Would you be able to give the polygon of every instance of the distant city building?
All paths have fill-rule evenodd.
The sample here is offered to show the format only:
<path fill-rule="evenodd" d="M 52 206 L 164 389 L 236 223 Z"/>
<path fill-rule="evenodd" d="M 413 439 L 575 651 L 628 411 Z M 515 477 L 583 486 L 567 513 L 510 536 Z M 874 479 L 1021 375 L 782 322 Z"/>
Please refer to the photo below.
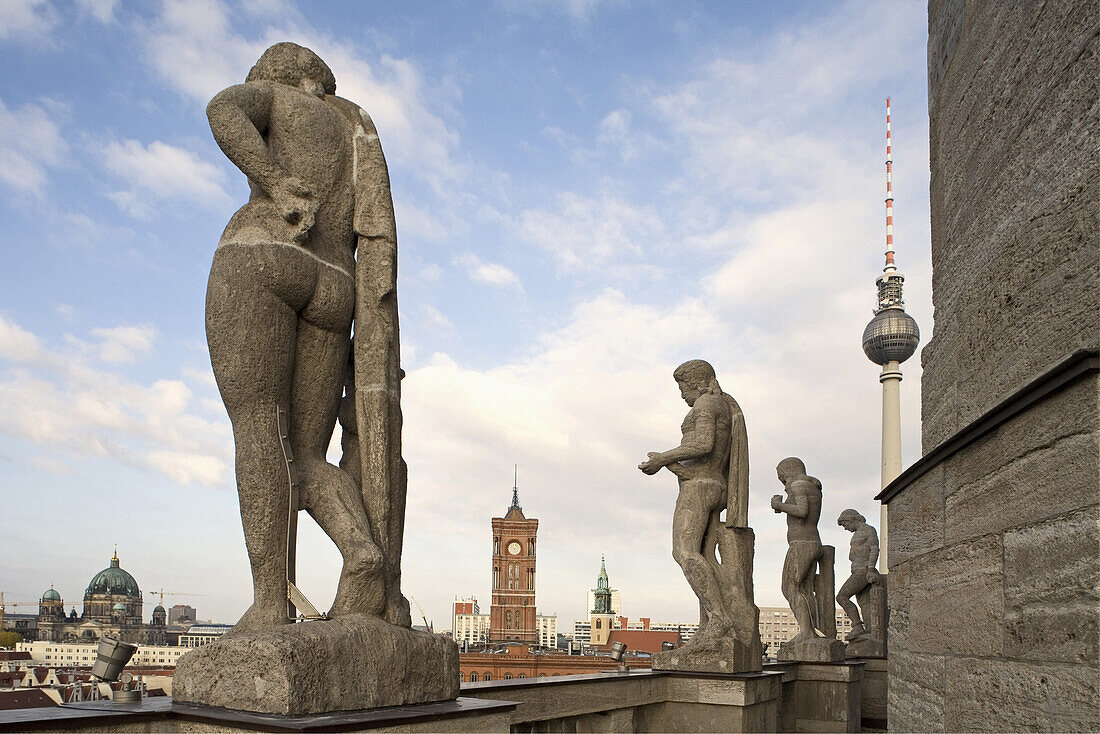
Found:
<path fill-rule="evenodd" d="M 71 642 L 31 641 L 16 644 L 16 651 L 29 653 L 33 665 L 54 668 L 68 668 L 91 667 L 96 660 L 98 643 L 92 642 Z M 156 667 L 174 667 L 179 657 L 192 649 L 188 647 L 139 644 L 129 664 L 131 666 Z"/>
<path fill-rule="evenodd" d="M 616 617 L 611 608 L 611 591 L 605 565 L 605 559 L 601 556 L 601 567 L 597 580 L 597 586 L 592 591 L 594 599 L 594 604 L 589 610 L 589 627 L 590 645 L 599 646 L 605 645 L 612 630 L 612 624 Z"/>
<path fill-rule="evenodd" d="M 452 637 L 461 646 L 464 642 L 468 647 L 482 645 L 489 641 L 489 625 L 490 615 L 480 613 L 479 605 L 476 598 L 472 597 L 457 598 L 453 604 L 452 619 Z"/>
<path fill-rule="evenodd" d="M 3 627 L 19 633 L 27 641 L 39 640 L 53 642 L 78 639 L 93 641 L 108 633 L 126 642 L 142 644 L 164 644 L 167 640 L 167 615 L 163 606 L 157 605 L 152 612 L 150 623 L 143 623 L 143 601 L 140 589 L 134 577 L 122 568 L 116 551 L 108 567 L 94 575 L 84 593 L 82 614 L 78 615 L 74 606 L 66 615 L 61 594 L 52 587 L 44 592 L 39 600 L 39 613 L 32 621 L 27 615 L 4 615 Z"/>
<path fill-rule="evenodd" d="M 760 607 L 759 630 L 762 642 L 766 649 L 766 654 L 770 657 L 775 657 L 781 644 L 790 640 L 798 633 L 799 627 L 792 611 L 789 607 Z M 835 608 L 836 622 L 838 638 L 842 640 L 852 627 L 851 621 L 841 609 Z"/>
<path fill-rule="evenodd" d="M 175 604 L 168 611 L 168 625 L 185 625 L 195 623 L 198 619 L 196 609 L 188 605 L 182 604 Z"/>
<path fill-rule="evenodd" d="M 558 633 L 557 615 L 536 615 L 537 644 L 542 647 L 552 648 L 556 646 Z"/>
<path fill-rule="evenodd" d="M 461 680 L 465 683 L 474 683 L 487 681 L 546 677 L 614 671 L 618 665 L 607 656 L 585 655 L 570 655 L 565 653 L 534 650 L 526 645 L 509 645 L 495 652 L 490 651 L 461 653 L 459 657 Z M 630 668 L 649 668 L 652 664 L 650 655 L 636 656 L 628 654 L 625 661 Z"/>
<path fill-rule="evenodd" d="M 186 631 L 179 636 L 179 647 L 190 649 L 207 645 L 217 640 L 233 628 L 231 624 L 204 623 L 190 626 Z"/>
<path fill-rule="evenodd" d="M 489 636 L 491 642 L 521 642 L 537 644 L 538 637 L 535 589 L 536 542 L 538 519 L 525 517 L 519 504 L 518 485 L 513 487 L 512 503 L 504 517 L 492 518 L 493 543 L 492 566 L 492 594 Z"/>

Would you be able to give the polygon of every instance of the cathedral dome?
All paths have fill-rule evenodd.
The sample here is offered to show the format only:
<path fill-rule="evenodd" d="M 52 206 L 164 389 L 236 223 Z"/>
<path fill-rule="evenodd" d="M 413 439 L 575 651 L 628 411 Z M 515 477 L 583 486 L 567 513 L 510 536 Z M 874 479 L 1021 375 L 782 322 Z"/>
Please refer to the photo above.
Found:
<path fill-rule="evenodd" d="M 52 587 L 45 591 L 41 597 L 42 601 L 56 601 L 60 602 L 61 598 L 60 594 Z"/>
<path fill-rule="evenodd" d="M 118 602 L 113 605 L 112 610 L 119 612 L 125 612 L 126 608 L 122 602 Z"/>
<path fill-rule="evenodd" d="M 95 594 L 122 595 L 139 598 L 141 597 L 141 592 L 135 579 L 127 572 L 120 567 L 117 554 L 111 559 L 111 565 L 94 576 L 87 588 L 86 595 Z"/>

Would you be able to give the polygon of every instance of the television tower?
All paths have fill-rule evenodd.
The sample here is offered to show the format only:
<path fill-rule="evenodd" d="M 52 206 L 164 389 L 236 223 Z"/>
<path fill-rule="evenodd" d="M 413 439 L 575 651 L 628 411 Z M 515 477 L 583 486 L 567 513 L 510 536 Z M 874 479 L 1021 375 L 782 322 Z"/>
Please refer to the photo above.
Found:
<path fill-rule="evenodd" d="M 883 390 L 881 465 L 881 487 L 885 489 L 901 472 L 900 401 L 901 363 L 913 355 L 919 342 L 919 330 L 915 320 L 904 311 L 903 290 L 904 276 L 897 270 L 894 260 L 891 113 L 890 98 L 886 99 L 886 237 L 885 266 L 882 274 L 876 279 L 878 302 L 872 319 L 865 328 L 862 339 L 863 350 L 869 359 L 882 367 L 879 379 Z M 888 573 L 888 528 L 887 505 L 882 503 L 880 519 L 880 572 Z"/>

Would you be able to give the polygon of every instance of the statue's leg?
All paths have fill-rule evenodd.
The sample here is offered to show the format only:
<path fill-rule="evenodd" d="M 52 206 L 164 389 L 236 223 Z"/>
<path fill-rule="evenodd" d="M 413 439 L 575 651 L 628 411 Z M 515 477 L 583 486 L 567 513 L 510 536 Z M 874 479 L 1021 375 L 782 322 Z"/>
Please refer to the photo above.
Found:
<path fill-rule="evenodd" d="M 344 563 L 336 596 L 330 614 L 336 616 L 351 614 L 380 615 L 384 604 L 382 557 L 371 535 L 367 516 L 358 487 L 348 473 L 327 461 L 326 455 L 338 414 L 348 358 L 351 309 L 351 284 L 340 279 L 339 273 L 322 269 L 319 275 L 317 292 L 298 324 L 297 359 L 292 388 L 291 438 L 299 473 L 302 506 L 307 509 L 340 550 Z"/>
<path fill-rule="evenodd" d="M 238 632 L 287 623 L 286 590 L 286 569 L 289 484 L 277 424 L 277 407 L 289 405 L 297 317 L 293 306 L 270 288 L 270 281 L 256 269 L 256 247 L 222 247 L 216 252 L 208 285 L 206 309 L 206 329 L 213 370 L 233 428 L 236 453 L 236 476 L 242 522 L 253 577 L 254 601 L 233 630 Z"/>
<path fill-rule="evenodd" d="M 790 605 L 799 626 L 799 631 L 790 642 L 798 642 L 816 637 L 814 629 L 814 609 L 812 585 L 813 581 L 813 571 L 819 549 L 814 543 L 792 542 L 790 546 L 784 564 L 782 580 L 782 590 Z"/>
<path fill-rule="evenodd" d="M 852 622 L 853 628 L 847 639 L 852 640 L 866 632 L 858 607 L 851 598 L 856 595 L 867 585 L 865 577 L 861 578 L 854 572 L 842 585 L 836 596 L 836 600 Z"/>
<path fill-rule="evenodd" d="M 703 554 L 705 535 L 711 515 L 710 503 L 706 501 L 706 488 L 685 483 L 678 497 L 673 517 L 673 557 L 681 568 L 691 588 L 698 598 L 702 609 L 701 618 L 701 630 L 695 637 L 701 637 L 703 631 L 718 633 L 724 631 L 713 628 L 712 621 L 720 612 L 720 601 L 715 584 L 714 574 Z"/>

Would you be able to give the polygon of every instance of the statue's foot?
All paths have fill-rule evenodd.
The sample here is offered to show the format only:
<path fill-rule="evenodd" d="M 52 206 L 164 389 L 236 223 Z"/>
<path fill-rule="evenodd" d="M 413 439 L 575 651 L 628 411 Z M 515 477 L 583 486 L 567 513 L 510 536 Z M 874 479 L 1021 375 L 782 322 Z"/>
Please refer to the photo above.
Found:
<path fill-rule="evenodd" d="M 254 602 L 234 626 L 226 635 L 227 637 L 245 632 L 260 630 L 292 623 L 288 617 L 285 603 L 277 605 L 260 606 Z"/>
<path fill-rule="evenodd" d="M 859 641 L 868 637 L 869 635 L 865 627 L 861 624 L 855 623 L 846 637 L 847 642 L 852 642 Z"/>
<path fill-rule="evenodd" d="M 791 645 L 811 641 L 818 638 L 818 636 L 812 632 L 798 632 L 789 642 Z"/>
<path fill-rule="evenodd" d="M 384 584 L 382 574 L 378 572 L 350 575 L 345 571 L 341 577 L 333 604 L 328 613 L 329 618 L 363 615 L 377 617 L 381 615 L 384 609 Z"/>

